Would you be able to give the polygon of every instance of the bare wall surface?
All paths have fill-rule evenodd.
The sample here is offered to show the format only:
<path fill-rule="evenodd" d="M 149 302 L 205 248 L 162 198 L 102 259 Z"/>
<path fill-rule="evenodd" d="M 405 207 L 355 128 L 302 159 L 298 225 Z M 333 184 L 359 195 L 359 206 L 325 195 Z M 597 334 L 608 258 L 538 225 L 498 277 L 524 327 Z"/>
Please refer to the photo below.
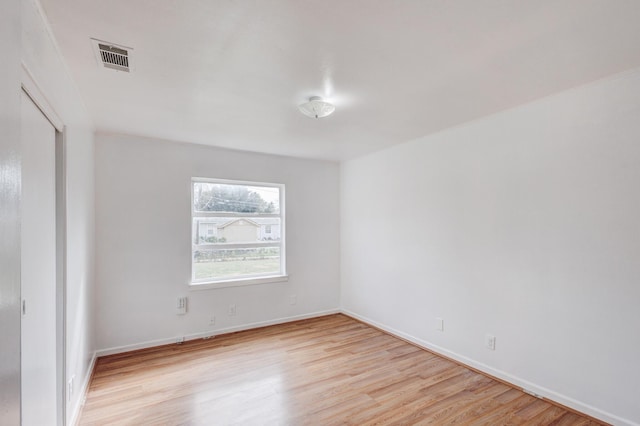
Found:
<path fill-rule="evenodd" d="M 7 0 L 2 2 L 2 13 L 0 13 L 0 50 L 3 54 L 3 59 L 0 63 L 0 248 L 0 341 L 0 409 L 0 424 L 19 424 L 20 420 L 20 178 L 21 174 L 20 153 L 20 0 Z"/>
<path fill-rule="evenodd" d="M 129 136 L 97 134 L 96 138 L 97 320 L 96 332 L 99 349 L 121 348 L 201 333 L 214 334 L 218 330 L 300 316 L 337 309 L 339 304 L 339 220 L 338 211 L 339 167 L 337 163 L 307 160 L 243 152 Z M 193 176 L 286 184 L 286 233 L 288 282 L 283 282 L 197 291 L 190 291 L 191 251 L 190 184 Z M 182 316 L 176 315 L 176 299 L 180 296 L 188 296 L 188 313 Z M 236 304 L 237 315 L 228 316 L 229 304 Z M 297 304 L 290 304 L 291 295 L 297 296 Z M 215 325 L 210 325 L 211 316 L 216 316 Z"/>
<path fill-rule="evenodd" d="M 341 275 L 343 308 L 521 385 L 529 387 L 560 402 L 617 424 L 640 423 L 640 370 L 637 363 L 640 358 L 640 285 L 640 224 L 640 143 L 640 71 L 619 75 L 450 130 L 344 163 L 341 168 Z M 495 351 L 485 347 L 485 334 L 496 335 Z M 436 318 L 444 319 L 444 331 L 436 331 Z"/>

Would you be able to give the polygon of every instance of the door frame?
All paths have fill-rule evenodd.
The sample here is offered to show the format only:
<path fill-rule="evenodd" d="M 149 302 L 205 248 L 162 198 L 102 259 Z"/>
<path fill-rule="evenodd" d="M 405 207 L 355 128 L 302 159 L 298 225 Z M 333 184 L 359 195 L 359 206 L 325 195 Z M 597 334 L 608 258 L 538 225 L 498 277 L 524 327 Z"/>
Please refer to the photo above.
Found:
<path fill-rule="evenodd" d="M 67 410 L 68 390 L 66 384 L 66 351 L 67 343 L 66 316 L 67 278 L 66 261 L 67 257 L 66 210 L 67 187 L 66 180 L 66 129 L 62 120 L 50 103 L 26 65 L 22 61 L 21 84 L 22 89 L 55 129 L 55 203 L 56 223 L 55 227 L 56 243 L 56 389 L 56 395 L 58 411 L 56 422 L 57 426 L 63 426 L 67 424 Z"/>

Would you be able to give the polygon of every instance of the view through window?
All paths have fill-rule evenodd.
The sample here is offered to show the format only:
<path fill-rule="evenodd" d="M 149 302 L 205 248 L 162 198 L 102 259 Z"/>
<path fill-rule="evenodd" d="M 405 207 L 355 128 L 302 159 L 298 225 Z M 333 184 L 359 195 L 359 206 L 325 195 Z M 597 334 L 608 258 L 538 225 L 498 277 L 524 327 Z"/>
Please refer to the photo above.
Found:
<path fill-rule="evenodd" d="M 192 283 L 197 284 L 221 281 L 273 277 L 285 275 L 284 230 L 284 217 L 283 212 L 284 186 L 275 184 L 249 183 L 233 181 L 193 178 L 192 183 Z"/>

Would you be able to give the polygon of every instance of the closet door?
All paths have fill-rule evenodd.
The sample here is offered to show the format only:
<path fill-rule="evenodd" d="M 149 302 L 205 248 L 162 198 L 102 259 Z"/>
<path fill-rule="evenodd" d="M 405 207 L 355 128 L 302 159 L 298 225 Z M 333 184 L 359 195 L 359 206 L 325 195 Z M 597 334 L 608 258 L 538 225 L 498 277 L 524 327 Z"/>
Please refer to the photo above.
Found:
<path fill-rule="evenodd" d="M 56 212 L 55 129 L 24 91 L 22 97 L 22 132 L 21 136 L 22 156 L 21 293 L 23 307 L 21 326 L 21 368 L 22 426 L 56 425 L 58 417 L 56 371 Z"/>

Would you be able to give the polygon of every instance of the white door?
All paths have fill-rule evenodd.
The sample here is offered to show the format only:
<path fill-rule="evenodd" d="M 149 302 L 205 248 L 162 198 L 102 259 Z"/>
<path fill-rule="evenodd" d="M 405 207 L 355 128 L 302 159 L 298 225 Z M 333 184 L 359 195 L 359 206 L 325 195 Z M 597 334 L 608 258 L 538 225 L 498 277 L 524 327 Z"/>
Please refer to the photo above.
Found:
<path fill-rule="evenodd" d="M 21 324 L 21 376 L 22 426 L 56 425 L 58 415 L 56 375 L 56 215 L 55 152 L 55 129 L 29 97 L 22 92 L 22 132 L 21 136 L 22 160 L 21 292 L 23 304 L 23 312 Z"/>

